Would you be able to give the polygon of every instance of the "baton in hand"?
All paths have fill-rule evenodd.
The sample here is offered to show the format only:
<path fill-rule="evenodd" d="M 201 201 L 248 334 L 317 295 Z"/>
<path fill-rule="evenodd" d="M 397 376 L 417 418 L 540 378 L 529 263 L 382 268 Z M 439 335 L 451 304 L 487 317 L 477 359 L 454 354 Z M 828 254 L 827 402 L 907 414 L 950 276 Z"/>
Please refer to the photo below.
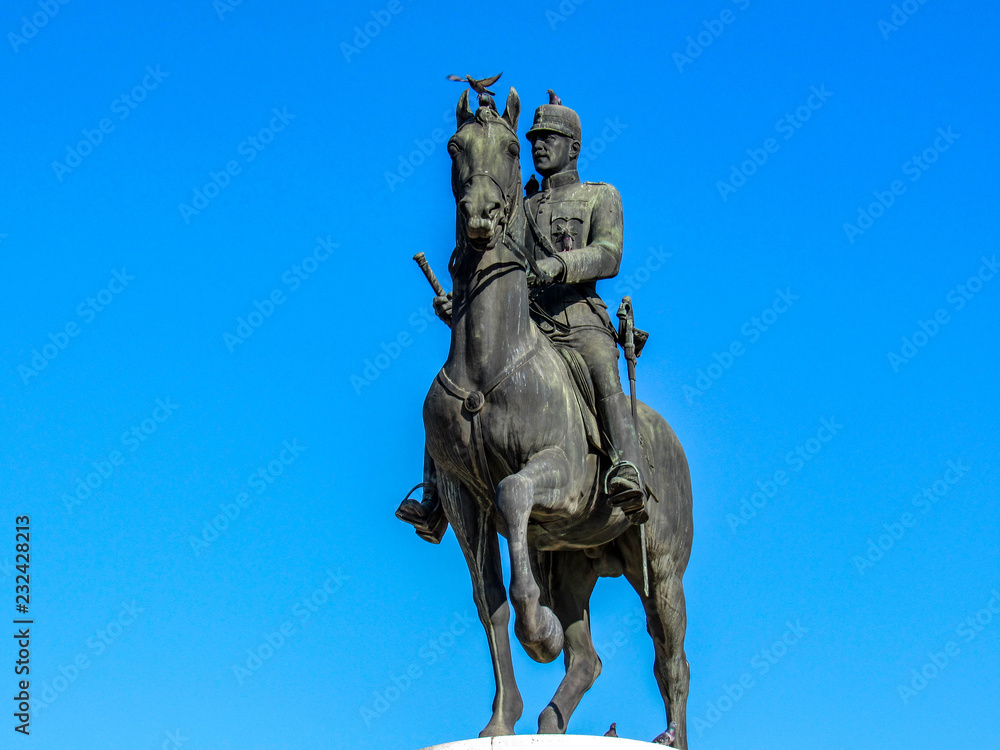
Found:
<path fill-rule="evenodd" d="M 418 252 L 412 258 L 417 262 L 434 291 L 437 296 L 445 296 L 446 293 L 430 266 L 423 252 Z"/>

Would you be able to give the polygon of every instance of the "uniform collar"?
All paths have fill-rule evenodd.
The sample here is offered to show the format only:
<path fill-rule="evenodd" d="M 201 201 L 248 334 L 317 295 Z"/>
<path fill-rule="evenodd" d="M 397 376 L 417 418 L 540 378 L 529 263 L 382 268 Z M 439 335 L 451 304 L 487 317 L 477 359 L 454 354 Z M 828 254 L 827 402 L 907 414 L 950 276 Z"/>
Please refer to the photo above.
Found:
<path fill-rule="evenodd" d="M 541 189 L 545 191 L 556 188 L 575 183 L 579 183 L 580 179 L 577 170 L 569 170 L 544 178 L 542 182 Z"/>

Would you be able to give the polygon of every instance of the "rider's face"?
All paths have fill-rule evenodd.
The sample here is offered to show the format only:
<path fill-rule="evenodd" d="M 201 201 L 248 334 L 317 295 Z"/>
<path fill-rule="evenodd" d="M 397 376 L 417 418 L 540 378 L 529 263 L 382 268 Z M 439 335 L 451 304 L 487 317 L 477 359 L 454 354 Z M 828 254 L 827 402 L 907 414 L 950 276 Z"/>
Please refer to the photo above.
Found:
<path fill-rule="evenodd" d="M 569 136 L 550 131 L 544 131 L 535 135 L 532 141 L 532 154 L 535 170 L 545 177 L 565 171 L 575 160 L 579 153 L 579 143 Z"/>

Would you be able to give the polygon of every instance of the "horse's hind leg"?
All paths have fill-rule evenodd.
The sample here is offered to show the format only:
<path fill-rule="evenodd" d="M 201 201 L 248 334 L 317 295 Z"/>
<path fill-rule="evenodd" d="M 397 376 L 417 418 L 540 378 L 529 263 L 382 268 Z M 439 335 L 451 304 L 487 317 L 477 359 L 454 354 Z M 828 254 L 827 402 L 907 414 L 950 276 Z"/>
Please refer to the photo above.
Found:
<path fill-rule="evenodd" d="M 486 632 L 492 659 L 496 686 L 492 717 L 479 737 L 513 735 L 515 724 L 522 714 L 523 704 L 514 676 L 508 627 L 510 615 L 503 578 L 498 536 L 492 521 L 487 518 L 474 498 L 456 481 L 446 475 L 439 478 L 441 500 L 466 559 L 472 579 L 474 598 L 480 619 Z"/>
<path fill-rule="evenodd" d="M 676 724 L 676 734 L 671 746 L 680 750 L 687 750 L 686 713 L 690 674 L 684 648 L 686 625 L 686 608 L 682 582 L 683 570 L 668 553 L 660 556 L 655 554 L 656 547 L 650 539 L 649 572 L 650 595 L 646 597 L 643 591 L 642 558 L 638 527 L 634 527 L 619 541 L 626 563 L 626 576 L 642 600 L 647 619 L 647 629 L 654 642 L 654 673 L 664 704 L 667 722 Z"/>
<path fill-rule="evenodd" d="M 551 575 L 550 582 L 552 607 L 564 630 L 564 658 L 566 673 L 551 701 L 541 714 L 538 721 L 539 733 L 565 733 L 571 716 L 584 694 L 594 683 L 601 671 L 601 662 L 594 648 L 591 637 L 589 601 L 598 577 L 591 561 L 583 551 L 561 551 L 540 554 L 550 555 Z"/>
<path fill-rule="evenodd" d="M 670 574 L 655 590 L 651 590 L 652 605 L 662 637 L 654 636 L 655 655 L 654 672 L 664 702 L 668 723 L 676 722 L 676 735 L 672 745 L 679 750 L 687 750 L 686 723 L 686 708 L 689 686 L 690 672 L 684 649 L 684 640 L 686 629 L 686 607 L 680 574 Z M 652 623 L 647 606 L 647 622 Z"/>

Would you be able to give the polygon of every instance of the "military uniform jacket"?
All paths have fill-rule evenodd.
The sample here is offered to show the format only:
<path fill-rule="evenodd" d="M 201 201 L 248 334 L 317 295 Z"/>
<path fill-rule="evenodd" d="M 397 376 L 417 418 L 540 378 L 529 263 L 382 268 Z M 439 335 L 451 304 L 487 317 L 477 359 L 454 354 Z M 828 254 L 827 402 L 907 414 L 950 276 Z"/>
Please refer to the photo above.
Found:
<path fill-rule="evenodd" d="M 569 328 L 596 327 L 613 330 L 605 304 L 596 292 L 596 280 L 616 276 L 621 261 L 623 244 L 623 214 L 620 194 L 614 186 L 604 183 L 580 183 L 577 171 L 559 173 L 544 180 L 541 191 L 525 201 L 525 210 L 534 220 L 540 234 L 548 239 L 548 247 L 537 240 L 529 225 L 527 229 L 527 247 L 536 260 L 554 255 L 564 265 L 563 274 L 558 283 L 533 289 L 533 298 L 547 315 Z M 553 326 L 543 319 L 539 323 L 544 330 Z"/>

